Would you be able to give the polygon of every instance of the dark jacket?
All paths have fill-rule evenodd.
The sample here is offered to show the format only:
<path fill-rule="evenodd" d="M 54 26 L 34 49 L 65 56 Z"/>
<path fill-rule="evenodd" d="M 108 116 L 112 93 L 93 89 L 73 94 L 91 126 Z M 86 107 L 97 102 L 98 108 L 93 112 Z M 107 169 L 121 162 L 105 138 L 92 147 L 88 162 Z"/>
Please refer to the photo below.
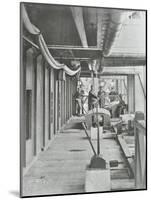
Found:
<path fill-rule="evenodd" d="M 88 100 L 88 104 L 94 104 L 97 98 L 97 96 L 91 91 L 89 91 Z"/>

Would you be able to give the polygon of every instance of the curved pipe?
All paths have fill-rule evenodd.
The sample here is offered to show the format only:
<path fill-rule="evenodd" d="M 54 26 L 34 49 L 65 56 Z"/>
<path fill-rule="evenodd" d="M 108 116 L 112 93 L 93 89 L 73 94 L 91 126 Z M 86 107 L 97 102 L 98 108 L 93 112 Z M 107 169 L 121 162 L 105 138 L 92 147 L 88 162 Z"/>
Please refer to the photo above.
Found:
<path fill-rule="evenodd" d="M 103 52 L 104 56 L 108 56 L 111 52 L 111 49 L 115 41 L 115 40 L 119 35 L 122 28 L 122 26 L 124 22 L 130 13 L 129 11 L 117 10 L 113 10 L 110 17 L 110 22 L 108 26 L 106 37 L 104 45 L 104 49 Z"/>
<path fill-rule="evenodd" d="M 53 68 L 58 70 L 63 69 L 69 76 L 73 76 L 80 72 L 81 71 L 81 67 L 79 65 L 78 69 L 74 70 L 72 70 L 67 66 L 64 64 L 62 64 L 55 60 L 49 51 L 49 50 L 41 33 L 40 34 L 40 30 L 37 27 L 32 24 L 29 18 L 25 8 L 23 4 L 22 5 L 22 19 L 25 26 L 29 33 L 34 34 L 32 35 L 37 35 L 38 37 L 39 47 L 41 51 L 42 54 L 50 66 L 53 67 Z"/>

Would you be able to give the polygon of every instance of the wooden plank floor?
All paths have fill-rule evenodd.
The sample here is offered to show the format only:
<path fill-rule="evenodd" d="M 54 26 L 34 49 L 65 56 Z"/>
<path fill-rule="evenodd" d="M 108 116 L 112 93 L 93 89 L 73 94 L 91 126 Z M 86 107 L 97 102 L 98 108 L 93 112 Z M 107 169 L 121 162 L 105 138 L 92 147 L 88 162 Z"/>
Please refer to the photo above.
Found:
<path fill-rule="evenodd" d="M 129 150 L 133 156 L 134 154 L 135 156 L 135 140 L 134 136 L 126 136 L 122 137 L 124 138 Z"/>
<path fill-rule="evenodd" d="M 84 193 L 85 173 L 86 167 L 89 163 L 93 153 L 90 146 L 86 136 L 84 130 L 78 129 L 73 128 L 70 121 L 69 122 L 63 131 L 63 132 L 58 134 L 52 142 L 50 147 L 46 151 L 41 153 L 38 159 L 29 170 L 27 174 L 24 176 L 23 183 L 23 195 L 25 196 L 53 194 Z M 134 185 L 134 181 L 129 179 L 126 167 L 124 163 L 115 168 L 111 170 L 111 178 L 112 190 L 133 189 Z M 119 147 L 114 139 L 103 139 L 101 142 L 101 152 L 103 156 L 106 160 L 115 160 L 124 161 Z M 96 141 L 93 141 L 94 145 L 96 145 Z M 72 124 L 74 121 L 72 118 Z"/>

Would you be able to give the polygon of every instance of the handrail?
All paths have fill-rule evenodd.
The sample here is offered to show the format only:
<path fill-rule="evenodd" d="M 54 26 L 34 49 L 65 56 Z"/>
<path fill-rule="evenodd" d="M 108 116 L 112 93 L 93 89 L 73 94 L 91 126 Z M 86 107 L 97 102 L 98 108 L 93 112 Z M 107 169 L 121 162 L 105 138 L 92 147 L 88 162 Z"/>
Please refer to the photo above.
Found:
<path fill-rule="evenodd" d="M 136 189 L 142 189 L 146 188 L 146 130 L 144 124 L 145 126 L 145 121 L 139 121 L 135 120 L 134 122 L 135 138 L 135 183 Z"/>

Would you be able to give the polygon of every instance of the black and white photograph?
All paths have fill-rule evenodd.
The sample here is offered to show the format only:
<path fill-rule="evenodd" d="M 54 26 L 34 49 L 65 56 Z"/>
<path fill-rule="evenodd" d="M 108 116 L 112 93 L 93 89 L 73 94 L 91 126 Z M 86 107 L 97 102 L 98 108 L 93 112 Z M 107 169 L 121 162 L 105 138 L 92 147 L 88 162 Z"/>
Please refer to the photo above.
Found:
<path fill-rule="evenodd" d="M 147 10 L 130 8 L 94 7 L 87 6 L 21 2 L 20 7 L 20 197 L 31 197 L 98 193 L 143 190 L 147 190 L 147 128 L 146 124 L 147 116 Z"/>

